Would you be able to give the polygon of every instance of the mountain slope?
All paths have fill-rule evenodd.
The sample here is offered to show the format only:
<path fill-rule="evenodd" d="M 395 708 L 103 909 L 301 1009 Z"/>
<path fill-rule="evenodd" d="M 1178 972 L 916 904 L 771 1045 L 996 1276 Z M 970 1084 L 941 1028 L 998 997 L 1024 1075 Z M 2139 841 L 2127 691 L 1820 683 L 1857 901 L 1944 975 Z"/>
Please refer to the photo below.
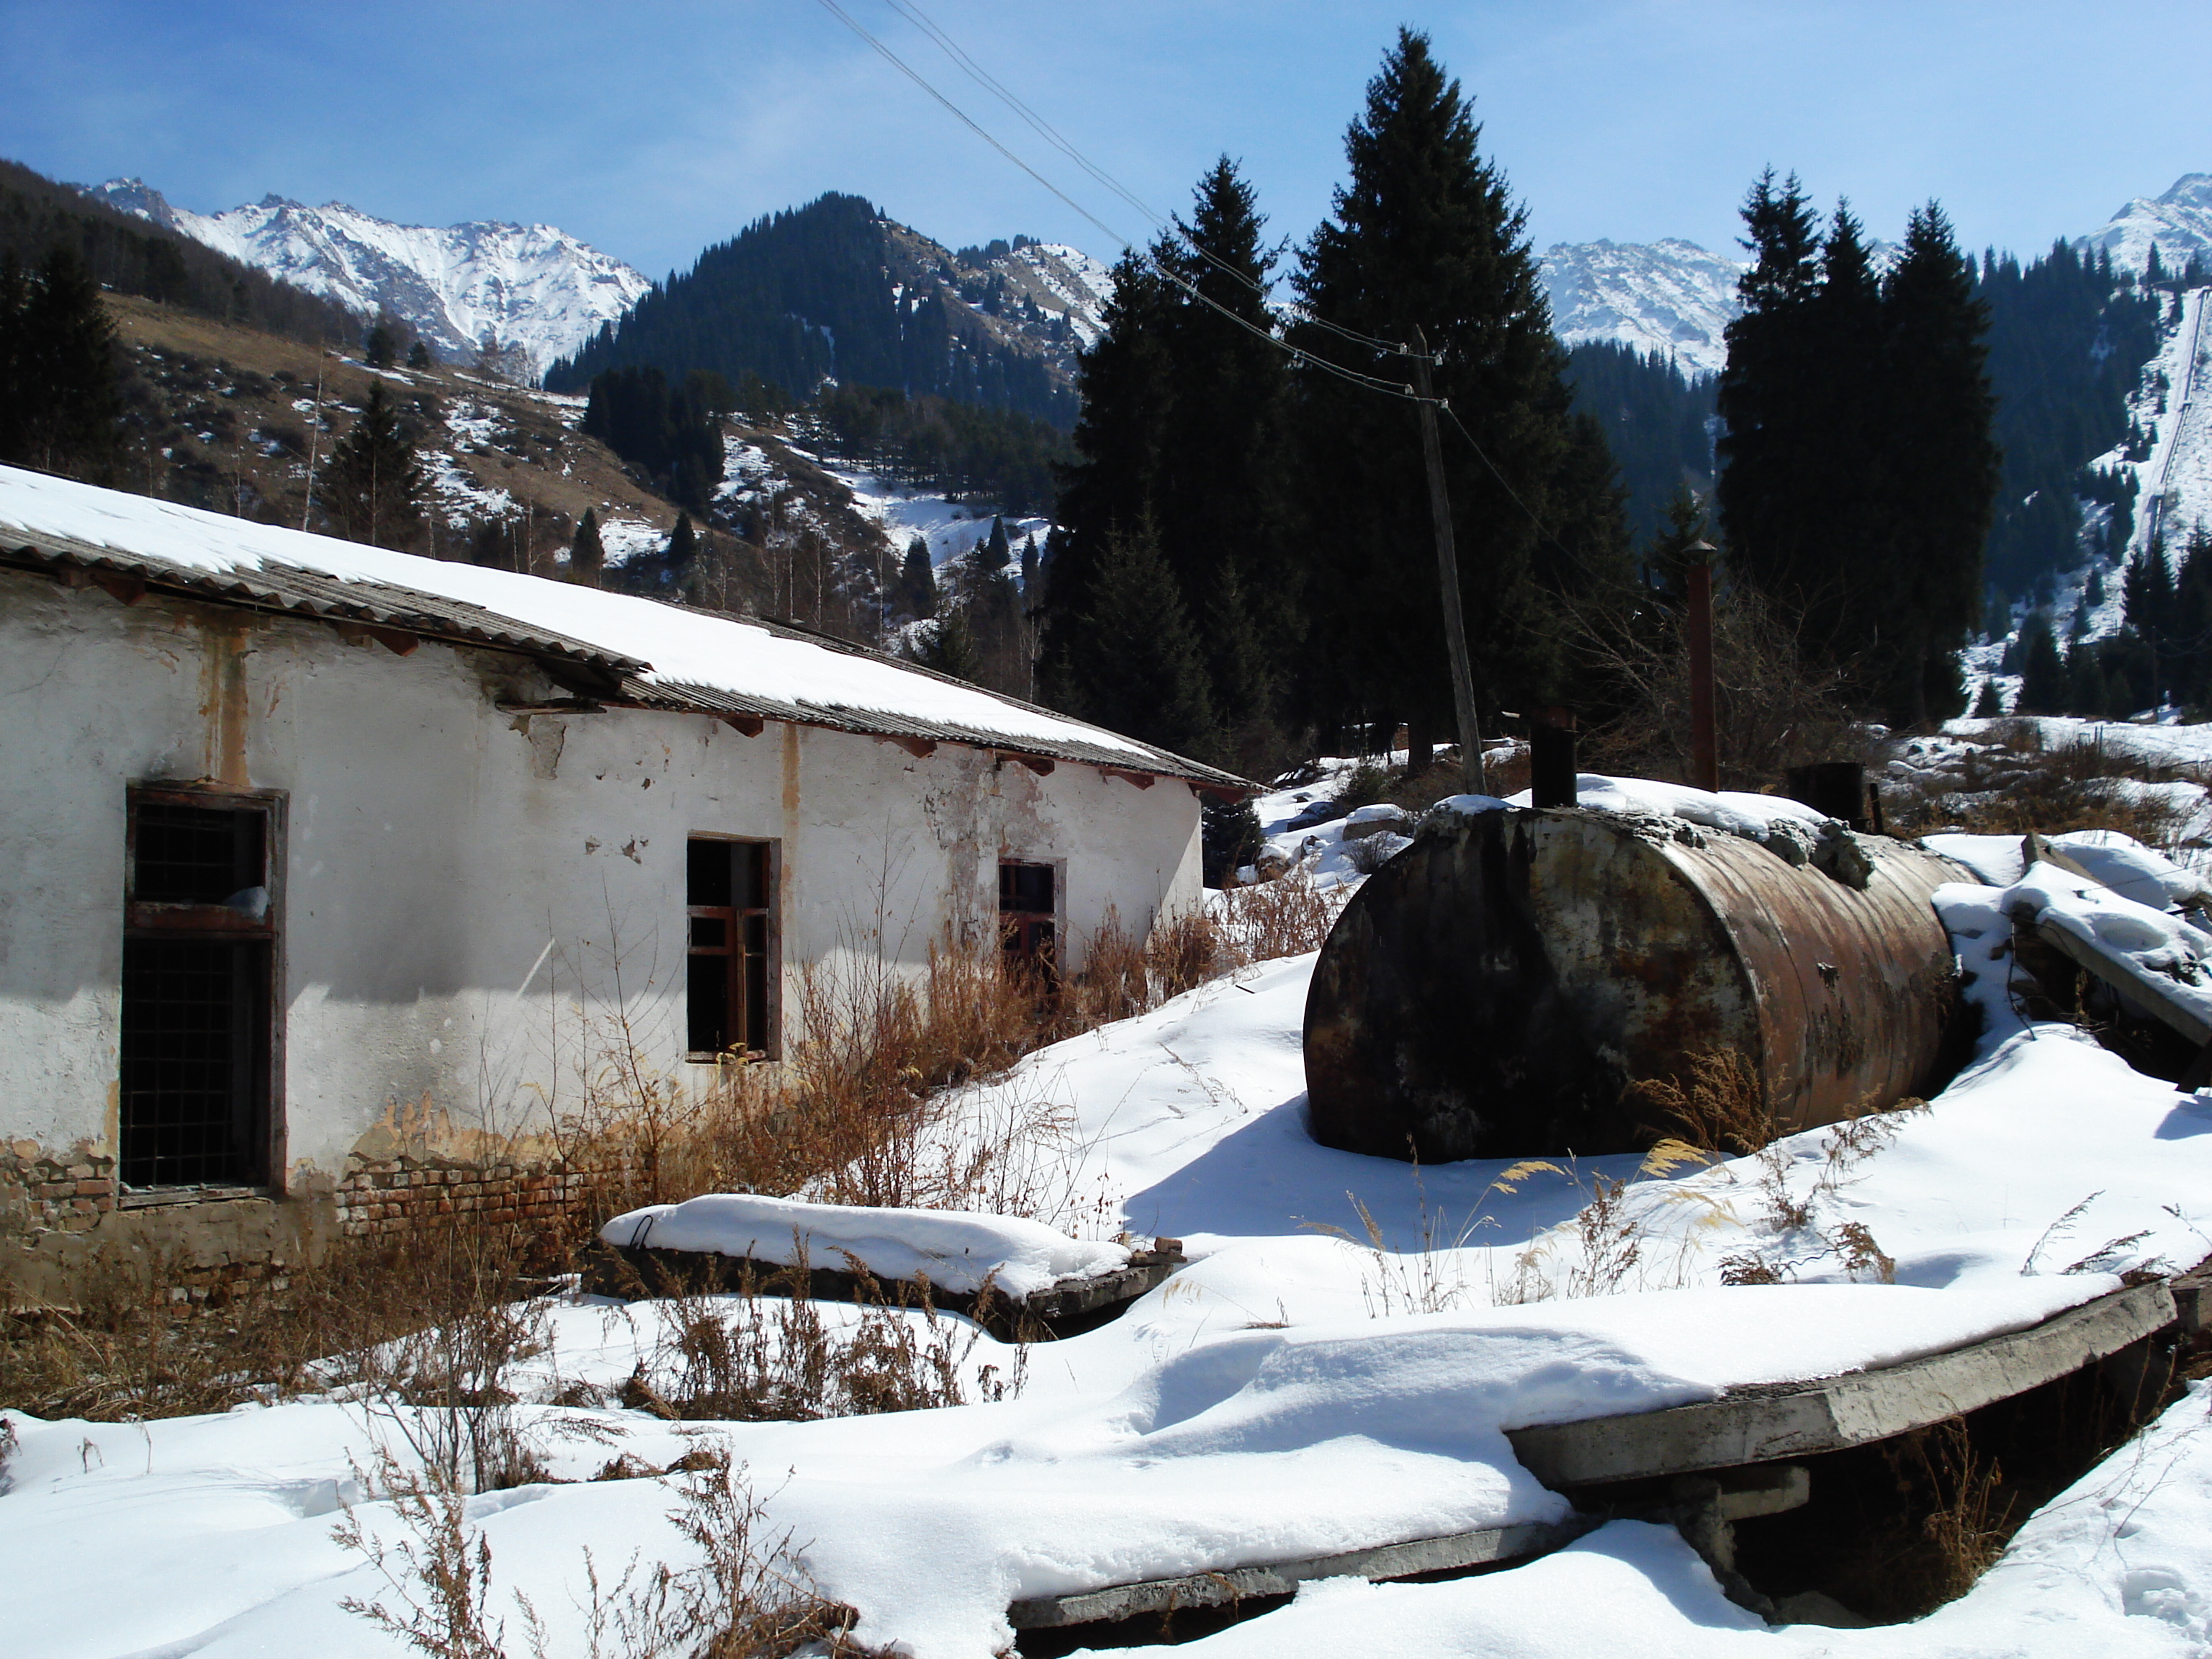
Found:
<path fill-rule="evenodd" d="M 1555 333 L 1570 348 L 1596 343 L 1615 343 L 1668 360 L 1687 375 L 1717 374 L 1726 362 L 1723 329 L 1739 309 L 1735 286 L 1743 264 L 1682 240 L 1668 238 L 1650 245 L 1612 243 L 1556 244 L 1543 254 L 1540 269 L 1551 301 Z"/>
<path fill-rule="evenodd" d="M 730 241 L 706 249 L 690 270 L 647 291 L 629 315 L 548 373 L 549 386 L 579 390 L 608 368 L 653 367 L 674 379 L 696 369 L 718 373 L 742 389 L 750 379 L 804 401 L 827 379 L 1015 411 L 1068 427 L 1074 418 L 1074 352 L 1096 335 L 1108 282 L 1103 268 L 1077 250 L 1027 242 L 952 252 L 855 197 L 834 194 L 755 222 Z"/>
<path fill-rule="evenodd" d="M 2193 258 L 2212 267 L 2212 173 L 2196 173 L 2184 175 L 2157 198 L 2136 198 L 2122 207 L 2105 226 L 2073 243 L 2079 250 L 2106 252 L 2115 268 L 2140 272 L 2145 270 L 2154 245 L 2165 273 L 2178 276 Z"/>
<path fill-rule="evenodd" d="M 605 324 L 623 315 L 649 285 L 642 274 L 550 226 L 474 222 L 439 228 L 395 224 L 335 202 L 315 209 L 272 195 L 254 204 L 204 216 L 175 207 L 141 180 L 122 178 L 87 191 L 94 199 L 183 233 L 225 254 L 367 316 L 386 308 L 410 324 L 438 355 L 452 361 L 469 358 L 489 333 L 528 351 L 536 369 L 574 350 Z"/>

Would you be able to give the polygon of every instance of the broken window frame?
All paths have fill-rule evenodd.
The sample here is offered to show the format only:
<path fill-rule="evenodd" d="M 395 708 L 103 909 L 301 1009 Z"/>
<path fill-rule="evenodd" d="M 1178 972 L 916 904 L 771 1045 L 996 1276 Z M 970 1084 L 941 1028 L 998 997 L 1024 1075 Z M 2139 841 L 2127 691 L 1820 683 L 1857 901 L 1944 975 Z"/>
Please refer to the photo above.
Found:
<path fill-rule="evenodd" d="M 696 1064 L 773 1060 L 781 1058 L 781 842 L 773 839 L 694 832 L 685 842 L 685 919 L 684 1058 Z M 698 993 L 691 964 L 702 957 L 728 963 L 723 973 L 723 1032 L 737 1032 L 741 1040 L 713 1050 L 695 1046 L 694 999 Z M 693 903 L 692 849 L 704 844 L 731 849 L 730 905 Z M 758 904 L 738 904 L 737 848 L 755 848 Z M 699 944 L 701 921 L 720 924 L 722 943 Z"/>
<path fill-rule="evenodd" d="M 1060 943 L 1065 884 L 1065 868 L 1063 861 L 1003 856 L 999 860 L 999 915 L 1000 947 L 1008 965 L 1042 974 L 1048 983 L 1056 979 L 1060 965 Z M 1010 878 L 1018 872 L 1040 872 L 1050 886 L 1048 908 L 1022 903 L 1019 890 L 1010 890 Z"/>
<path fill-rule="evenodd" d="M 118 1102 L 114 1123 L 118 1204 L 122 1206 L 283 1194 L 286 1147 L 283 934 L 286 797 L 283 792 L 150 781 L 128 787 L 126 795 L 122 951 L 118 970 Z M 135 1091 L 128 1087 L 133 1065 L 125 1038 L 131 1025 L 132 947 L 191 940 L 234 947 L 232 974 L 241 978 L 246 997 L 242 1082 L 234 1081 L 237 1161 L 217 1179 L 132 1182 L 132 1173 L 144 1174 L 145 1146 L 132 1145 L 153 1127 L 131 1123 Z M 149 806 L 254 814 L 259 819 L 258 867 L 266 901 L 258 917 L 225 903 L 142 897 L 138 864 L 143 808 Z"/>

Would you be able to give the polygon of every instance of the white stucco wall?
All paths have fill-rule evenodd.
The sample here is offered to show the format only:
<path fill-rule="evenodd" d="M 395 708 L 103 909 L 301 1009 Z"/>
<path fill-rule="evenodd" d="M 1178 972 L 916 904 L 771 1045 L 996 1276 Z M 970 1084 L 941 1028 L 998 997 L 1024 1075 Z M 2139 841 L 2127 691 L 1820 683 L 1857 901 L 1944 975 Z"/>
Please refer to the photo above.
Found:
<path fill-rule="evenodd" d="M 1164 779 L 1147 790 L 1067 762 L 1048 775 L 954 744 L 920 759 L 885 740 L 773 723 L 753 738 L 707 716 L 637 712 L 517 717 L 494 703 L 556 695 L 520 657 L 425 643 L 410 657 L 345 644 L 326 626 L 153 598 L 127 608 L 95 589 L 69 591 L 42 577 L 0 571 L 0 860 L 11 890 L 0 911 L 0 1133 L 56 1147 L 114 1145 L 127 787 L 196 781 L 284 793 L 281 1101 L 290 1173 L 339 1171 L 354 1141 L 390 1109 L 427 1100 L 457 1120 L 510 1131 L 544 1099 L 569 1103 L 609 1021 L 621 1012 L 655 1064 L 681 1073 L 685 841 L 695 833 L 777 840 L 787 1030 L 799 966 L 881 951 L 912 967 L 946 934 L 991 939 L 1001 856 L 1061 863 L 1066 949 L 1074 959 L 1110 907 L 1132 927 L 1199 899 L 1198 801 L 1185 784 Z"/>

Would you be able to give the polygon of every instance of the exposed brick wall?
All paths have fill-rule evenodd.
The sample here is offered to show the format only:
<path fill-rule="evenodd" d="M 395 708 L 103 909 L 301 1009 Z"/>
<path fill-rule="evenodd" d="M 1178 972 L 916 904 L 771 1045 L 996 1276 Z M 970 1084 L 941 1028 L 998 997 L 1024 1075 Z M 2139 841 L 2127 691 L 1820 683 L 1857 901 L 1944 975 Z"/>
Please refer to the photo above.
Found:
<path fill-rule="evenodd" d="M 600 1172 L 571 1168 L 557 1161 L 487 1164 L 434 1154 L 402 1155 L 383 1159 L 351 1158 L 337 1189 L 340 1231 L 349 1237 L 390 1235 L 435 1218 L 469 1215 L 488 1223 L 556 1221 L 604 1181 Z"/>
<path fill-rule="evenodd" d="M 54 1152 L 27 1139 L 0 1143 L 0 1224 L 10 1231 L 81 1232 L 96 1226 L 101 1215 L 116 1207 L 114 1158 L 82 1148 L 66 1154 Z"/>

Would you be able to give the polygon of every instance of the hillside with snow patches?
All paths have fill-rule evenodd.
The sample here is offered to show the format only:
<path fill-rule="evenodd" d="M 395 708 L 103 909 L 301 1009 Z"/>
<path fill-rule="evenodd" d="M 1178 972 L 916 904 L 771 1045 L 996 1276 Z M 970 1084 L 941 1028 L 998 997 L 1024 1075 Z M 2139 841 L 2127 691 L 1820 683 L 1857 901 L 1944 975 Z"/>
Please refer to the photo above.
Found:
<path fill-rule="evenodd" d="M 540 369 L 625 313 L 650 284 L 643 274 L 551 226 L 472 222 L 441 228 L 396 224 L 337 202 L 313 208 L 275 195 L 209 216 L 179 208 L 138 179 L 118 179 L 87 191 L 96 200 L 181 232 L 216 250 L 309 291 L 338 301 L 367 318 L 385 308 L 410 324 L 439 356 L 466 362 L 489 333 L 501 344 L 520 344 Z"/>

